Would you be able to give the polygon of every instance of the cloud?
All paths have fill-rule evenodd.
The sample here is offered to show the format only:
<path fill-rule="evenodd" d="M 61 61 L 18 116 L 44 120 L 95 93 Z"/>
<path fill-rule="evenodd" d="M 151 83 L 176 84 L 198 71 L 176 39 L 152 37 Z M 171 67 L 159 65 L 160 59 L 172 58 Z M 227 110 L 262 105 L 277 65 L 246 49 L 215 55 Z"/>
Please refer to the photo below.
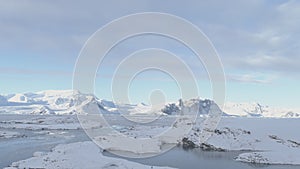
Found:
<path fill-rule="evenodd" d="M 300 1 L 287 1 L 283 3 L 273 4 L 263 3 L 256 9 L 262 9 L 255 12 L 255 16 L 260 15 L 262 16 L 256 18 L 256 21 L 247 23 L 248 28 L 234 27 L 225 24 L 223 25 L 209 25 L 209 28 L 213 28 L 216 35 L 212 35 L 214 44 L 215 44 L 220 54 L 226 70 L 241 72 L 246 72 L 247 75 L 243 75 L 233 76 L 229 75 L 230 79 L 243 81 L 268 83 L 272 77 L 261 80 L 261 79 L 256 80 L 256 73 L 262 74 L 267 77 L 271 74 L 283 79 L 287 77 L 292 78 L 299 78 L 300 68 L 300 41 L 298 40 L 300 37 L 300 13 L 299 9 L 300 5 Z"/>
<path fill-rule="evenodd" d="M 125 15 L 137 12 L 153 11 L 166 12 L 178 15 L 191 21 L 205 32 L 216 47 L 220 55 L 226 69 L 251 73 L 265 71 L 270 72 L 274 72 L 283 76 L 294 76 L 300 73 L 300 9 L 300 2 L 295 0 L 283 2 L 274 2 L 258 0 L 248 1 L 242 1 L 234 0 L 229 2 L 211 1 L 159 1 L 137 0 L 130 3 L 123 1 L 111 1 L 104 3 L 99 1 L 95 1 L 88 3 L 81 1 L 21 1 L 10 0 L 10 1 L 0 1 L 0 49 L 8 53 L 13 50 L 21 51 L 25 55 L 29 55 L 33 53 L 37 56 L 54 57 L 59 62 L 65 60 L 67 65 L 74 62 L 82 46 L 89 36 L 102 26 L 112 20 Z M 124 51 L 120 50 L 121 55 Z"/>
<path fill-rule="evenodd" d="M 251 72 L 264 72 L 268 73 L 272 72 L 284 76 L 297 76 L 300 71 L 299 69 L 300 61 L 298 58 L 290 56 L 291 57 L 285 56 L 287 57 L 272 55 L 266 55 L 262 53 L 259 53 L 255 55 L 244 56 L 244 58 L 235 58 L 234 57 L 230 64 L 235 64 L 233 67 L 236 69 Z"/>
<path fill-rule="evenodd" d="M 232 81 L 245 83 L 260 84 L 271 84 L 277 77 L 273 75 L 269 75 L 267 76 L 264 74 L 252 73 L 254 74 L 231 74 L 227 75 L 227 80 Z"/>

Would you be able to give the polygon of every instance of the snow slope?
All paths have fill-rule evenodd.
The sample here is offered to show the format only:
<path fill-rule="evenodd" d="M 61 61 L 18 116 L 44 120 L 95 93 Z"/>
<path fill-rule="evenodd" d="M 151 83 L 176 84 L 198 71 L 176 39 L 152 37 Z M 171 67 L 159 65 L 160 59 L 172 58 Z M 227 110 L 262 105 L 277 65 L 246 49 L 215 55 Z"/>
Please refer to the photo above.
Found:
<path fill-rule="evenodd" d="M 81 142 L 62 145 L 56 146 L 52 151 L 48 153 L 38 152 L 34 153 L 34 157 L 24 160 L 12 163 L 10 167 L 4 169 L 14 169 L 33 168 L 56 169 L 68 168 L 71 169 L 96 169 L 100 168 L 105 169 L 129 169 L 127 168 L 134 169 L 171 169 L 168 167 L 162 167 L 148 166 L 133 162 L 118 158 L 107 157 L 102 154 L 102 150 L 97 147 L 93 142 L 90 141 L 86 142 Z"/>
<path fill-rule="evenodd" d="M 270 164 L 283 164 L 296 165 L 300 165 L 300 159 L 299 161 L 300 153 L 299 149 L 289 149 L 287 150 L 279 150 L 268 152 L 258 152 L 244 153 L 239 155 L 236 159 L 238 161 L 251 163 Z"/>
<path fill-rule="evenodd" d="M 26 95 L 24 94 L 17 94 L 13 95 L 10 99 L 9 97 L 8 102 L 17 103 L 30 103 L 34 102 L 34 100 Z"/>
<path fill-rule="evenodd" d="M 256 103 L 226 103 L 223 110 L 223 117 L 217 129 L 211 130 L 203 124 L 203 120 L 209 112 L 214 111 L 214 102 L 210 100 L 193 99 L 192 102 L 199 104 L 199 116 L 190 133 L 183 138 L 179 139 L 170 135 L 156 139 L 147 149 L 138 149 L 138 153 L 160 152 L 162 144 L 180 144 L 195 147 L 200 147 L 206 150 L 228 151 L 237 150 L 249 150 L 258 152 L 242 153 L 237 158 L 238 161 L 257 163 L 278 164 L 300 164 L 300 136 L 297 130 L 300 126 L 299 120 L 300 114 L 298 110 L 273 108 Z M 5 129 L 18 128 L 35 130 L 52 129 L 76 129 L 81 128 L 76 116 L 70 116 L 70 114 L 76 114 L 88 111 L 94 111 L 103 110 L 102 112 L 111 116 L 112 120 L 117 119 L 113 128 L 125 135 L 135 138 L 143 138 L 152 137 L 168 129 L 168 120 L 173 118 L 179 116 L 182 102 L 174 103 L 170 103 L 160 109 L 152 110 L 150 106 L 143 104 L 132 105 L 130 104 L 116 104 L 110 101 L 100 100 L 92 95 L 83 94 L 77 91 L 67 90 L 59 91 L 50 90 L 33 93 L 16 94 L 5 96 L 0 96 L 0 114 L 8 113 L 19 114 L 41 114 L 50 116 L 41 116 L 20 120 L 0 121 L 0 128 Z M 25 167 L 29 168 L 30 163 L 36 165 L 37 168 L 53 168 L 52 163 L 43 159 L 51 159 L 58 161 L 55 165 L 59 168 L 66 168 L 73 162 L 73 158 L 79 158 L 80 154 L 76 149 L 82 147 L 90 148 L 89 143 L 79 143 L 69 146 L 70 150 L 63 150 L 55 152 L 43 154 L 24 161 L 14 163 L 12 167 L 19 168 Z M 164 115 L 163 120 L 156 124 L 152 125 L 133 125 L 124 123 L 118 119 L 121 111 L 129 116 L 152 115 Z M 105 158 L 104 163 L 92 161 L 87 161 L 90 163 L 100 165 L 107 168 L 117 166 L 123 168 L 128 165 L 132 165 L 136 168 L 145 167 L 125 162 L 109 165 L 110 159 Z M 132 149 L 126 145 L 119 142 L 110 142 L 106 144 L 105 150 L 122 150 L 129 151 Z M 0 137 L 4 138 L 19 137 L 19 133 L 10 133 L 6 131 L 0 131 Z M 92 129 L 98 129 L 104 127 L 100 124 L 96 122 L 87 124 Z M 109 140 L 113 140 L 114 135 L 100 136 L 96 139 Z M 200 131 L 205 131 L 205 135 L 212 136 L 207 140 L 201 142 L 203 135 Z M 102 154 L 94 152 L 95 158 L 103 158 Z M 188 126 L 193 123 L 182 121 L 182 125 Z M 61 157 L 65 158 L 67 162 L 59 161 Z M 55 116 L 64 114 L 67 116 Z M 64 151 L 67 154 L 59 154 Z M 74 152 L 73 156 L 68 152 Z"/>
<path fill-rule="evenodd" d="M 278 164 L 300 164 L 300 136 L 298 130 L 300 127 L 299 119 L 275 118 L 241 118 L 225 117 L 221 119 L 217 129 L 209 131 L 211 136 L 208 140 L 203 143 L 199 142 L 201 134 L 201 130 L 197 130 L 201 127 L 202 118 L 200 116 L 195 125 L 192 129 L 189 135 L 184 136 L 186 139 L 177 140 L 170 135 L 152 140 L 145 148 L 138 149 L 134 149 L 123 143 L 127 141 L 114 139 L 112 135 L 102 136 L 98 138 L 104 140 L 103 144 L 103 148 L 109 150 L 124 151 L 138 150 L 138 153 L 158 153 L 163 144 L 190 144 L 188 140 L 192 141 L 193 147 L 200 147 L 205 150 L 214 151 L 253 151 L 240 154 L 236 159 L 239 161 L 255 163 Z M 58 130 L 78 129 L 80 125 L 75 116 L 66 115 L 62 116 L 54 116 L 35 116 L 20 120 L 2 120 L 0 123 L 1 132 L 0 133 L 0 138 L 21 137 L 22 133 L 13 133 L 7 131 L 13 128 L 33 130 L 49 130 L 53 129 Z M 169 129 L 167 125 L 167 120 L 172 117 L 164 116 L 167 119 L 152 125 L 133 125 L 127 124 L 118 119 L 119 115 L 115 114 L 110 117 L 115 120 L 112 127 L 123 134 L 137 139 L 153 137 Z M 99 125 L 91 128 L 97 130 L 103 126 Z M 80 156 L 80 152 L 74 151 L 75 156 Z M 41 162 L 44 157 L 39 157 L 39 159 L 34 159 Z M 107 143 L 108 140 L 113 140 L 114 142 Z M 29 160 L 26 163 L 29 169 Z M 61 166 L 66 164 L 56 164 Z M 185 125 L 191 125 L 189 122 Z M 23 166 L 20 164 L 14 166 Z"/>
<path fill-rule="evenodd" d="M 0 107 L 0 113 L 17 114 L 76 114 L 76 106 L 80 106 L 83 101 L 89 99 L 93 101 L 97 99 L 90 95 L 81 94 L 80 92 L 71 90 L 49 90 L 33 93 L 29 93 L 10 95 L 6 104 Z M 0 101 L 5 103 L 5 101 Z"/>
<path fill-rule="evenodd" d="M 224 112 L 232 116 L 247 117 L 272 117 L 281 118 L 279 117 L 288 118 L 299 118 L 300 116 L 300 109 L 277 108 L 272 107 L 258 103 L 238 103 L 228 102 L 224 104 L 223 110 Z"/>
<path fill-rule="evenodd" d="M 167 114 L 172 115 L 177 114 L 178 112 L 180 102 L 168 104 L 164 107 L 152 109 L 151 106 L 144 104 L 127 104 L 113 103 L 112 101 L 100 100 L 92 95 L 86 95 L 77 91 L 69 90 L 47 90 L 34 93 L 13 94 L 5 96 L 0 96 L 0 113 L 17 114 L 76 114 L 76 106 L 80 106 L 87 98 L 94 104 L 96 104 L 108 113 L 119 113 L 129 115 L 154 115 L 158 116 Z M 260 117 L 293 118 L 300 118 L 300 109 L 276 108 L 260 104 L 261 103 L 237 103 L 227 102 L 223 108 L 224 116 L 241 117 Z M 206 99 L 199 99 L 199 114 L 207 114 L 209 111 L 210 105 L 213 101 Z"/>

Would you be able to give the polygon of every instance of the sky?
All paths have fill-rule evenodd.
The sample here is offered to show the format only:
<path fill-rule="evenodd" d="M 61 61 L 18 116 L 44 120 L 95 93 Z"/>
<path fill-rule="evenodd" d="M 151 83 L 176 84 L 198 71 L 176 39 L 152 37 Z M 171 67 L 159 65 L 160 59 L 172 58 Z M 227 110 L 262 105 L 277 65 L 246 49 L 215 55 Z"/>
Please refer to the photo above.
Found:
<path fill-rule="evenodd" d="M 0 94 L 4 94 L 24 92 L 30 92 L 53 89 L 72 89 L 72 78 L 76 60 L 84 44 L 93 33 L 111 21 L 120 17 L 131 14 L 145 12 L 159 12 L 172 14 L 184 18 L 198 27 L 211 41 L 218 53 L 223 66 L 227 81 L 226 86 L 226 101 L 239 102 L 255 102 L 280 107 L 292 107 L 299 108 L 300 90 L 300 2 L 295 0 L 288 1 L 276 0 L 271 1 L 263 0 L 240 1 L 236 0 L 224 1 L 209 0 L 211 1 L 144 0 L 118 1 L 114 0 L 108 1 L 60 1 L 0 0 Z M 95 94 L 100 98 L 111 99 L 111 86 L 112 76 L 119 62 L 132 52 L 146 48 L 162 48 L 176 54 L 188 64 L 196 75 L 201 98 L 212 98 L 212 92 L 211 85 L 204 66 L 191 51 L 187 49 L 181 44 L 169 38 L 159 36 L 149 35 L 131 38 L 119 44 L 105 58 L 99 67 L 95 81 Z M 146 102 L 149 98 L 149 92 L 159 88 L 164 92 L 168 100 L 177 100 L 180 94 L 173 78 L 161 72 L 153 70 L 136 75 L 129 89 L 130 97 L 135 102 Z"/>

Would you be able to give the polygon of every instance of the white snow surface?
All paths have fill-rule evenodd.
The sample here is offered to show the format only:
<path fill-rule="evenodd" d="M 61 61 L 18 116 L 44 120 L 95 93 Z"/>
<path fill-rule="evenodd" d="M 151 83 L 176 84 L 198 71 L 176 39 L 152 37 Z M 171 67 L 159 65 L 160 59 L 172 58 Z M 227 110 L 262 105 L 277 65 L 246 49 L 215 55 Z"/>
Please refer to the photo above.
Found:
<path fill-rule="evenodd" d="M 269 164 L 285 164 L 300 165 L 300 136 L 297 130 L 300 126 L 299 119 L 254 118 L 237 118 L 227 117 L 222 119 L 218 127 L 215 131 L 212 131 L 212 137 L 204 143 L 210 146 L 215 150 L 222 149 L 226 151 L 249 150 L 254 152 L 243 153 L 238 156 L 236 160 L 245 162 Z"/>
<path fill-rule="evenodd" d="M 87 94 L 83 94 L 77 91 L 69 90 L 48 90 L 34 93 L 14 94 L 3 97 L 7 98 L 7 102 L 3 101 L 5 104 L 0 105 L 0 113 L 5 114 L 32 114 L 45 115 L 54 114 L 58 115 L 63 114 L 78 114 L 81 113 L 76 110 L 88 102 L 93 104 L 97 104 L 96 98 L 92 95 Z"/>
<path fill-rule="evenodd" d="M 31 103 L 35 101 L 29 97 L 25 94 L 16 94 L 14 95 L 10 98 L 9 97 L 8 102 L 17 103 Z"/>
<path fill-rule="evenodd" d="M 34 153 L 34 157 L 24 160 L 12 163 L 10 167 L 4 169 L 14 169 L 33 168 L 56 169 L 60 169 L 64 168 L 75 169 L 129 169 L 127 168 L 136 169 L 172 169 L 168 167 L 163 167 L 149 166 L 117 158 L 107 157 L 102 154 L 102 150 L 91 141 L 81 142 L 59 145 L 52 149 L 52 151 L 47 153 L 43 152 L 38 152 Z"/>
<path fill-rule="evenodd" d="M 81 94 L 80 92 L 71 90 L 47 90 L 34 93 L 20 93 L 0 96 L 0 113 L 5 114 L 42 114 L 40 115 L 49 114 L 75 114 L 79 113 L 75 107 L 83 104 L 85 100 L 88 100 L 94 104 L 96 104 L 104 109 L 109 113 L 122 113 L 128 115 L 146 115 L 150 114 L 158 116 L 166 114 L 159 109 L 153 109 L 148 105 L 142 103 L 138 104 L 117 104 L 107 100 L 99 99 L 92 95 Z M 258 103 L 239 103 L 227 102 L 222 109 L 224 112 L 224 116 L 243 117 L 260 117 L 293 118 L 300 118 L 300 109 L 276 108 Z M 206 114 L 209 110 L 209 106 L 212 101 L 207 99 L 199 99 L 200 105 L 200 114 Z M 178 103 L 175 103 L 175 108 L 178 107 Z M 165 112 L 172 114 L 175 112 Z"/>
<path fill-rule="evenodd" d="M 282 118 L 280 117 L 287 118 L 300 118 L 300 109 L 281 108 L 277 108 L 253 102 L 254 103 L 240 103 L 226 102 L 223 108 L 223 111 L 227 114 L 232 116 L 245 117 L 271 117 Z"/>
<path fill-rule="evenodd" d="M 215 105 L 211 100 L 199 100 L 199 108 L 200 114 L 190 133 L 185 137 L 197 146 L 201 147 L 205 146 L 213 150 L 224 150 L 228 151 L 245 150 L 250 150 L 256 152 L 244 153 L 237 157 L 238 161 L 258 163 L 277 164 L 300 164 L 300 136 L 298 131 L 300 124 L 297 110 L 283 109 L 276 109 L 256 103 L 227 103 L 224 108 L 224 116 L 215 130 L 211 130 L 205 125 L 203 125 L 203 119 L 208 112 L 213 110 L 211 105 Z M 110 101 L 100 100 L 91 95 L 85 95 L 77 92 L 71 91 L 47 91 L 18 95 L 2 96 L 8 100 L 7 103 L 3 98 L 5 105 L 0 106 L 0 113 L 27 114 L 42 114 L 43 116 L 36 117 L 19 120 L 0 121 L 0 128 L 5 129 L 16 128 L 20 128 L 36 130 L 43 129 L 79 129 L 80 125 L 75 116 L 70 116 L 69 114 L 77 114 L 76 110 L 91 111 L 96 111 L 103 110 L 104 113 L 114 116 L 119 116 L 119 112 L 118 106 L 127 111 L 129 116 L 133 116 L 142 114 L 148 116 L 147 112 L 151 112 L 142 109 L 150 110 L 148 106 L 143 104 L 135 105 L 128 105 L 124 104 L 116 105 Z M 150 137 L 169 128 L 167 124 L 168 119 L 176 117 L 176 115 L 172 115 L 174 106 L 171 111 L 166 113 L 162 122 L 155 125 L 146 125 L 134 126 L 123 123 L 117 120 L 118 126 L 113 126 L 123 134 L 135 138 L 141 138 Z M 162 144 L 181 144 L 182 139 L 172 138 L 171 134 L 164 138 L 160 138 L 151 143 L 146 149 L 142 147 L 132 153 L 144 153 L 159 152 Z M 107 142 L 104 147 L 106 150 L 129 151 L 132 149 L 122 142 L 123 140 L 115 140 L 115 142 Z M 41 157 L 33 157 L 41 168 L 50 166 L 49 168 L 55 167 L 49 162 L 41 162 Z M 96 121 L 85 125 L 92 129 L 98 129 L 105 130 L 102 125 Z M 95 136 L 96 139 L 109 140 L 113 140 L 114 135 L 108 135 Z M 199 141 L 204 135 L 200 132 L 205 130 L 205 135 L 210 135 L 211 137 L 203 143 Z M 30 163 L 17 162 L 14 166 L 22 168 Z M 5 134 L 6 136 L 2 133 L 3 137 L 8 137 L 15 134 Z M 56 165 L 63 165 L 63 160 L 56 163 Z M 50 153 L 45 156 L 50 156 L 55 159 L 58 155 L 57 153 L 54 158 Z M 182 125 L 192 125 L 193 123 L 187 122 Z M 123 164 L 118 163 L 119 168 L 123 168 Z M 53 114 L 68 114 L 68 115 L 59 116 Z M 77 150 L 74 155 L 78 157 Z M 176 103 L 174 111 L 178 105 Z M 70 160 L 66 156 L 66 161 Z M 78 143 L 79 146 L 84 143 Z M 52 114 L 46 116 L 45 114 Z M 114 165 L 108 167 L 114 167 Z"/>
<path fill-rule="evenodd" d="M 287 149 L 289 150 L 284 150 L 268 152 L 258 152 L 244 153 L 239 155 L 236 159 L 238 161 L 251 163 L 270 164 L 278 164 L 285 165 L 283 164 L 296 165 L 300 165 L 300 159 L 299 161 L 300 154 L 299 149 Z"/>
<path fill-rule="evenodd" d="M 241 161 L 255 163 L 280 164 L 300 164 L 300 136 L 298 130 L 300 127 L 299 119 L 275 118 L 245 118 L 223 117 L 216 130 L 207 131 L 212 135 L 209 139 L 204 142 L 205 145 L 209 146 L 211 150 L 240 151 L 244 151 L 249 150 L 254 152 L 242 153 L 236 160 Z M 66 115 L 60 116 L 52 116 L 31 117 L 20 120 L 4 120 L 0 122 L 0 138 L 20 137 L 21 133 L 9 132 L 5 129 L 20 128 L 36 130 L 42 129 L 49 130 L 53 129 L 60 130 L 77 129 L 80 125 L 75 116 Z M 163 144 L 182 144 L 182 140 L 177 140 L 170 135 L 161 138 L 157 138 L 148 143 L 144 146 L 139 148 L 132 148 L 133 144 L 125 144 L 126 140 L 113 139 L 114 135 L 103 135 L 94 139 L 103 139 L 102 148 L 115 151 L 127 151 L 136 150 L 132 153 L 159 153 Z M 152 137 L 169 129 L 169 127 L 166 122 L 172 116 L 164 116 L 165 120 L 155 125 L 128 125 L 120 121 L 116 118 L 117 125 L 111 126 L 123 134 L 132 138 L 147 138 Z M 197 146 L 201 147 L 203 143 L 199 142 L 201 135 L 198 129 L 202 128 L 201 123 L 203 119 L 199 118 L 189 135 L 185 136 Z M 106 129 L 99 125 L 91 125 L 91 129 Z M 185 125 L 192 125 L 187 123 Z"/>

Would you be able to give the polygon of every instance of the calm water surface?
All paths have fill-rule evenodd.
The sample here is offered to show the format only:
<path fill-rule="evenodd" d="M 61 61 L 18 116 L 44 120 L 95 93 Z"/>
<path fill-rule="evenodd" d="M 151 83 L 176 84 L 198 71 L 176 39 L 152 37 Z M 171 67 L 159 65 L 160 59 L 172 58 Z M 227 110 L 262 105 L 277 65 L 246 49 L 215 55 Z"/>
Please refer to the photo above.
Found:
<path fill-rule="evenodd" d="M 202 151 L 198 149 L 189 150 L 185 150 L 180 147 L 176 147 L 171 150 L 161 155 L 149 158 L 139 159 L 127 159 L 129 160 L 148 165 L 167 166 L 183 169 L 227 169 L 300 169 L 300 166 L 282 165 L 259 165 L 237 162 L 233 160 L 240 152 L 212 152 Z M 10 131 L 15 131 L 26 135 L 26 137 L 20 138 L 4 139 L 0 139 L 0 169 L 9 165 L 13 162 L 32 157 L 32 154 L 37 151 L 48 151 L 58 144 L 89 140 L 83 130 L 58 130 L 36 131 L 21 129 L 4 129 Z M 117 157 L 117 156 L 105 151 L 104 155 L 113 157 Z M 13 117 L 0 117 L 1 121 L 10 119 Z M 42 134 L 38 132 L 49 132 L 52 134 Z"/>

